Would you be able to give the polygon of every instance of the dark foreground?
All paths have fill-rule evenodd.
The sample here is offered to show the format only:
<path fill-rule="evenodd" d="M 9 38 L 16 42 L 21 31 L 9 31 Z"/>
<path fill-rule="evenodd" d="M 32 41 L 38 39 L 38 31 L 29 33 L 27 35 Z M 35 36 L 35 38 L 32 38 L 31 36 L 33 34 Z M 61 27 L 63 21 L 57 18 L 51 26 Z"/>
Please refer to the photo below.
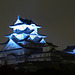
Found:
<path fill-rule="evenodd" d="M 30 63 L 32 62 L 28 63 L 24 63 L 16 65 L 11 65 L 7 66 L 9 65 L 1 66 L 0 69 L 0 75 L 40 75 L 38 74 L 45 75 L 75 75 L 75 64 L 67 63 L 61 64 L 63 63 L 40 63 L 42 62 L 38 63 L 40 62 L 36 63 Z"/>

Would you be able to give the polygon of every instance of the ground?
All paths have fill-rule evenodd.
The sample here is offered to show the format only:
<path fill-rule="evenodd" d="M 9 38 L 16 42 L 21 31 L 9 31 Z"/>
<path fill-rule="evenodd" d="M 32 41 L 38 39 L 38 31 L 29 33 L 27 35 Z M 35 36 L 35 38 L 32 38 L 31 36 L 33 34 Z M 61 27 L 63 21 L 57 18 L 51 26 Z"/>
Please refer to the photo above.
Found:
<path fill-rule="evenodd" d="M 5 75 L 3 74 L 11 75 L 15 74 L 13 75 L 36 75 L 40 74 L 45 75 L 51 75 L 49 74 L 54 75 L 74 75 L 75 73 L 75 64 L 68 63 L 64 63 L 52 62 L 39 62 L 41 63 L 37 62 L 26 62 L 28 63 L 24 63 L 15 65 L 5 65 L 0 67 L 0 75 Z"/>

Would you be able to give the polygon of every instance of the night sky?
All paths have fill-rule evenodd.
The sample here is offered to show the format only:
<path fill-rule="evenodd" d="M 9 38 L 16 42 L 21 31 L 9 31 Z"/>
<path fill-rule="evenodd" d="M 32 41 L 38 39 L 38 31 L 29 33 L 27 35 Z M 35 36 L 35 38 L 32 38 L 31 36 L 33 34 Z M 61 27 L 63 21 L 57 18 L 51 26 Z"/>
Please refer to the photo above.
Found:
<path fill-rule="evenodd" d="M 75 45 L 75 0 L 0 0 L 0 42 L 2 43 L 8 41 L 6 40 L 8 39 L 3 36 L 11 33 L 12 33 L 12 29 L 9 28 L 9 25 L 15 24 L 14 23 L 16 20 L 18 15 L 20 15 L 20 17 L 30 19 L 31 17 L 33 21 L 37 24 L 43 26 L 41 27 L 43 28 L 39 29 L 39 33 L 46 35 L 47 35 L 47 38 L 45 40 L 49 42 L 51 42 L 56 45 L 60 47 L 58 48 L 62 50 L 65 48 L 67 47 L 65 46 Z M 0 49 L 2 48 L 0 45 Z"/>

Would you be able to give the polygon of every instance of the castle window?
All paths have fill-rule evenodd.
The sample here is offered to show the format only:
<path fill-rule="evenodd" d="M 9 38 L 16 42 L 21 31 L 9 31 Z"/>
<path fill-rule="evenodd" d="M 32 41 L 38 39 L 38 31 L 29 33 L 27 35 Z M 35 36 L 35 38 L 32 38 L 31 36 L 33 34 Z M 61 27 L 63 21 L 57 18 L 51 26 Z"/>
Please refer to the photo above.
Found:
<path fill-rule="evenodd" d="M 36 58 L 36 55 L 34 55 L 34 58 Z"/>
<path fill-rule="evenodd" d="M 44 54 L 44 58 L 46 55 L 47 54 Z"/>
<path fill-rule="evenodd" d="M 42 56 L 40 53 L 40 58 Z"/>

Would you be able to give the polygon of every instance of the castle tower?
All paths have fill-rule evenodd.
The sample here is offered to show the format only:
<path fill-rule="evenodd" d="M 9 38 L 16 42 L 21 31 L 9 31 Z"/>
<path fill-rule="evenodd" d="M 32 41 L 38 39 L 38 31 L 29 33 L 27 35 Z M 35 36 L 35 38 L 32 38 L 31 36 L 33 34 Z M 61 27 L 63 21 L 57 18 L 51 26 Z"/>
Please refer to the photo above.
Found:
<path fill-rule="evenodd" d="M 47 37 L 44 35 L 39 34 L 38 32 L 38 28 L 41 28 L 41 26 L 35 24 L 32 20 L 21 18 L 20 19 L 18 15 L 17 21 L 13 24 L 15 25 L 11 25 L 8 27 L 13 28 L 13 33 L 9 35 L 4 36 L 7 37 L 9 40 L 4 49 L 2 50 L 7 50 L 11 49 L 9 50 L 14 49 L 25 47 L 27 47 L 27 44 L 30 44 L 28 47 L 31 45 L 35 44 L 42 44 L 40 45 L 44 44 L 43 45 L 46 43 L 44 39 L 45 38 Z M 32 44 L 32 43 L 33 43 L 34 44 Z"/>

